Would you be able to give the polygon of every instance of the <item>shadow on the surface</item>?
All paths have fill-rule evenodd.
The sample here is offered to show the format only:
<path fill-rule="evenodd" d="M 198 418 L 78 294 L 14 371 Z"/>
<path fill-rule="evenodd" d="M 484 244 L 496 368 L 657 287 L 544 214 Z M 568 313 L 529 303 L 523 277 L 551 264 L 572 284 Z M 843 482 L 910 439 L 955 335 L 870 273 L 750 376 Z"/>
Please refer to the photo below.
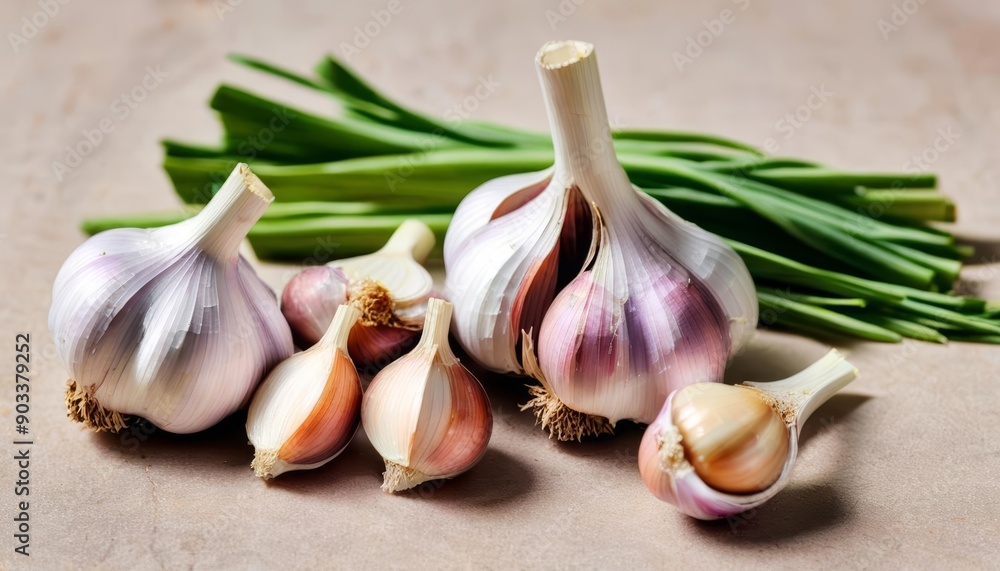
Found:
<path fill-rule="evenodd" d="M 831 346 L 846 350 L 870 342 L 834 335 L 805 339 L 793 332 L 781 332 L 783 337 L 789 337 L 789 343 L 781 341 L 778 337 L 765 340 L 759 337 L 753 340 L 736 355 L 726 370 L 724 382 L 731 384 L 746 382 L 764 382 L 781 380 L 801 371 L 809 366 L 829 351 Z"/>
<path fill-rule="evenodd" d="M 690 519 L 691 523 L 707 538 L 728 544 L 746 544 L 754 546 L 763 542 L 773 543 L 849 524 L 854 515 L 850 505 L 843 495 L 844 487 L 837 484 L 839 480 L 850 477 L 844 472 L 854 465 L 849 461 L 837 462 L 838 469 L 827 482 L 798 482 L 793 478 L 790 484 L 762 506 L 718 521 L 706 522 Z M 808 445 L 808 441 L 835 425 L 870 399 L 867 395 L 841 393 L 834 396 L 814 412 L 803 428 L 799 441 L 800 449 Z M 844 454 L 849 454 L 853 447 L 846 440 L 837 447 Z"/>
<path fill-rule="evenodd" d="M 971 246 L 974 250 L 974 254 L 963 262 L 968 265 L 977 265 L 990 264 L 1000 262 L 1000 240 L 993 238 L 987 238 L 972 236 L 964 236 L 959 232 L 955 233 L 957 243 L 964 245 Z"/>
<path fill-rule="evenodd" d="M 472 506 L 489 507 L 511 502 L 530 494 L 534 487 L 535 478 L 529 466 L 516 457 L 494 448 L 487 448 L 483 457 L 473 468 L 451 480 L 435 480 L 423 483 L 409 490 L 395 493 L 394 496 L 404 499 L 426 501 L 438 504 L 453 504 L 457 506 Z"/>
<path fill-rule="evenodd" d="M 246 412 L 241 411 L 225 419 L 217 425 L 200 433 L 185 435 L 170 434 L 140 419 L 118 434 L 96 433 L 94 439 L 106 454 L 116 454 L 121 461 L 134 463 L 139 466 L 153 465 L 166 469 L 183 465 L 184 471 L 197 471 L 200 475 L 257 480 L 250 468 L 254 448 L 248 444 L 245 430 Z M 473 468 L 451 480 L 438 480 L 424 483 L 409 491 L 395 494 L 405 498 L 422 498 L 430 501 L 487 506 L 508 502 L 531 492 L 535 478 L 529 467 L 520 460 L 491 446 Z M 378 494 L 382 482 L 383 460 L 369 442 L 363 430 L 359 430 L 346 449 L 326 465 L 312 470 L 292 471 L 258 484 L 298 494 L 327 494 L 347 481 L 358 480 Z"/>
<path fill-rule="evenodd" d="M 815 410 L 803 427 L 799 439 L 799 445 L 800 449 L 813 437 L 834 426 L 846 417 L 850 416 L 855 410 L 872 398 L 871 396 L 851 393 L 839 393 L 834 395 L 825 403 Z"/>
<path fill-rule="evenodd" d="M 852 517 L 850 508 L 840 495 L 837 486 L 831 483 L 802 484 L 793 482 L 768 502 L 757 508 L 725 519 L 708 522 L 687 518 L 690 525 L 696 528 L 703 537 L 728 545 L 744 543 L 753 544 L 778 542 L 795 537 L 799 537 L 847 524 Z"/>
<path fill-rule="evenodd" d="M 350 480 L 362 481 L 376 492 L 382 481 L 381 474 L 385 465 L 376 450 L 372 447 L 363 430 L 359 429 L 346 449 L 327 464 L 315 469 L 290 471 L 268 480 L 265 485 L 297 494 L 318 494 L 336 490 L 340 484 Z"/>
<path fill-rule="evenodd" d="M 191 469 L 229 471 L 234 469 L 249 470 L 249 464 L 253 456 L 253 448 L 248 444 L 245 427 L 246 411 L 240 411 L 224 419 L 218 424 L 202 432 L 191 434 L 172 434 L 156 427 L 144 419 L 135 419 L 122 431 L 114 434 L 104 433 L 95 434 L 94 439 L 107 453 L 118 454 L 122 460 L 131 460 L 145 464 L 152 460 L 183 458 L 185 465 Z"/>

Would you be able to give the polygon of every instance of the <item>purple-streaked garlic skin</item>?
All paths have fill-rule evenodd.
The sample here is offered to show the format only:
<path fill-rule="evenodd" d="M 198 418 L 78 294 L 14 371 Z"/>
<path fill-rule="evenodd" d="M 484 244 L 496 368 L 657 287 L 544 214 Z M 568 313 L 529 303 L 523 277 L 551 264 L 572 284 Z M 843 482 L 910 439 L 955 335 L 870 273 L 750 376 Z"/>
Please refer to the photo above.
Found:
<path fill-rule="evenodd" d="M 348 279 L 340 269 L 330 266 L 322 265 L 307 268 L 295 275 L 284 288 L 281 300 L 281 310 L 291 329 L 296 342 L 301 348 L 308 348 L 318 342 L 332 322 L 339 306 L 347 301 Z"/>
<path fill-rule="evenodd" d="M 256 392 L 248 412 L 246 428 L 248 438 L 256 451 L 251 465 L 257 476 L 269 479 L 291 470 L 313 469 L 325 464 L 341 453 L 353 438 L 360 424 L 360 412 L 363 392 L 358 372 L 347 353 L 347 339 L 361 312 L 355 308 L 345 305 L 340 307 L 328 331 L 316 345 L 287 359 L 274 368 Z"/>
<path fill-rule="evenodd" d="M 613 424 L 624 418 L 647 424 L 654 419 L 667 395 L 672 391 L 693 383 L 718 381 L 722 378 L 730 349 L 728 320 L 713 293 L 699 280 L 682 269 L 661 250 L 658 262 L 646 265 L 640 270 L 609 258 L 622 250 L 604 240 L 594 267 L 616 272 L 646 273 L 641 279 L 628 280 L 624 295 L 617 295 L 595 279 L 595 269 L 585 271 L 566 287 L 549 307 L 539 333 L 537 343 L 539 363 L 551 389 L 564 404 L 577 411 L 606 418 Z"/>

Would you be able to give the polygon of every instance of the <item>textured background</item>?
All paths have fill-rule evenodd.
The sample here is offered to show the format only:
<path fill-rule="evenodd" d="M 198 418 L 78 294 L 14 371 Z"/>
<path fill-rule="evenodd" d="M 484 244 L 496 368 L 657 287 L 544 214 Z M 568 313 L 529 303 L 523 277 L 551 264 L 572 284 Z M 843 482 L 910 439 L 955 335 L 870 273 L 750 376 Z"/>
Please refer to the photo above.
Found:
<path fill-rule="evenodd" d="M 381 463 L 362 435 L 329 467 L 266 485 L 252 477 L 240 415 L 202 435 L 179 437 L 156 433 L 144 440 L 88 434 L 64 418 L 62 373 L 45 328 L 50 288 L 61 261 L 84 239 L 76 227 L 84 216 L 178 207 L 160 163 L 160 137 L 214 141 L 219 131 L 205 102 L 223 78 L 311 104 L 317 103 L 225 62 L 228 51 L 250 52 L 305 71 L 325 52 L 339 53 L 387 2 L 150 1 L 68 1 L 25 43 L 10 41 L 40 8 L 37 2 L 5 0 L 0 7 L 0 126 L 0 193 L 0 332 L 11 364 L 15 332 L 31 332 L 34 370 L 30 561 L 12 553 L 13 461 L 0 461 L 0 567 L 14 569 L 432 567 L 740 567 L 971 568 L 995 565 L 1000 519 L 1000 419 L 996 404 L 1000 349 L 977 345 L 842 345 L 864 376 L 813 416 L 791 486 L 770 503 L 743 518 L 708 524 L 688 520 L 646 492 L 633 461 L 642 430 L 625 425 L 616 437 L 585 445 L 551 443 L 515 405 L 526 398 L 518 380 L 489 381 L 496 414 L 495 436 L 482 463 L 456 481 L 397 497 L 379 492 Z M 473 113 L 477 117 L 543 128 L 544 114 L 532 65 L 533 52 L 548 39 L 585 39 L 597 44 L 610 114 L 618 125 L 671 127 L 719 133 L 759 144 L 775 138 L 779 153 L 803 156 L 847 168 L 897 170 L 932 147 L 941 129 L 954 135 L 930 164 L 959 205 L 962 234 L 979 240 L 997 236 L 1000 128 L 1000 4 L 986 1 L 892 0 L 829 2 L 570 0 L 483 2 L 401 0 L 401 9 L 349 62 L 389 95 L 441 116 L 489 77 L 501 84 Z M 732 368 L 732 379 L 771 379 L 791 372 L 826 350 L 819 342 L 766 331 Z M 50 165 L 107 117 L 116 129 L 59 181 Z M 728 8 L 735 18 L 690 63 L 678 69 L 674 56 Z M 115 99 L 141 82 L 148 65 L 168 75 L 123 119 Z M 0 389 L 1 456 L 13 455 L 11 372 Z M 813 87 L 834 93 L 800 127 L 789 130 L 777 121 L 807 102 Z M 295 268 L 264 264 L 263 275 L 279 289 Z M 988 264 L 969 272 L 970 288 L 989 281 L 997 268 Z M 984 294 L 998 296 L 999 285 L 986 283 Z"/>

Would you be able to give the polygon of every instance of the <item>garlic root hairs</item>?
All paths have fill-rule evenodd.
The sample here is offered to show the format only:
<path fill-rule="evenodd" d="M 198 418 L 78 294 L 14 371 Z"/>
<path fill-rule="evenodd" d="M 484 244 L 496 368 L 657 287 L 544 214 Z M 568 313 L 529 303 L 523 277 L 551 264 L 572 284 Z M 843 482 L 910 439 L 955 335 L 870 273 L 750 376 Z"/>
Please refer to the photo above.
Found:
<path fill-rule="evenodd" d="M 125 428 L 130 417 L 115 411 L 110 411 L 102 407 L 94 396 L 94 387 L 82 387 L 70 378 L 67 382 L 65 401 L 67 406 L 67 416 L 72 420 L 83 424 L 95 432 L 105 432 L 116 433 Z"/>
<path fill-rule="evenodd" d="M 381 488 L 384 492 L 390 493 L 410 489 L 424 482 L 435 479 L 418 471 L 391 461 L 385 460 L 386 469 L 383 475 L 385 479 Z"/>

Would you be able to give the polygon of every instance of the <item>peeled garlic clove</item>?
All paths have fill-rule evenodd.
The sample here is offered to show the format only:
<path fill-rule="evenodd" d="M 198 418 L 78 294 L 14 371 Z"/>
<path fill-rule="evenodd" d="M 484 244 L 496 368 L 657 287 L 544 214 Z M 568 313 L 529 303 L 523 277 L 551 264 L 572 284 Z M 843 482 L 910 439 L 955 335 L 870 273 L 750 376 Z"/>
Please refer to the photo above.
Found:
<path fill-rule="evenodd" d="M 168 432 L 187 433 L 204 430 L 244 405 L 265 373 L 293 352 L 292 337 L 271 290 L 237 252 L 242 240 L 273 199 L 273 195 L 245 164 L 239 164 L 202 212 L 181 223 L 152 230 L 134 229 L 110 230 L 91 237 L 68 257 L 55 280 L 48 325 L 71 379 L 67 397 L 70 417 L 98 431 L 122 429 L 126 415 L 139 415 Z"/>
<path fill-rule="evenodd" d="M 672 418 L 680 436 L 689 462 L 705 483 L 716 489 L 733 493 L 751 493 L 764 490 L 776 482 L 779 477 L 788 454 L 787 428 L 784 421 L 767 400 L 750 388 L 712 383 L 699 383 L 679 390 L 672 400 Z"/>
<path fill-rule="evenodd" d="M 353 437 L 359 425 L 362 394 L 360 379 L 347 350 L 348 336 L 360 316 L 360 311 L 352 306 L 341 305 L 327 331 L 318 343 L 280 363 L 270 374 L 254 396 L 247 419 L 247 432 L 250 443 L 256 448 L 252 466 L 257 476 L 269 479 L 291 470 L 312 469 L 324 465 L 342 452 Z"/>
<path fill-rule="evenodd" d="M 639 469 L 644 482 L 655 496 L 676 506 L 684 513 L 699 519 L 717 519 L 731 516 L 763 504 L 787 485 L 796 456 L 801 428 L 814 410 L 858 376 L 858 371 L 833 349 L 813 365 L 785 380 L 768 383 L 746 383 L 742 386 L 707 384 L 693 385 L 670 394 L 658 418 L 646 430 L 639 451 Z"/>
<path fill-rule="evenodd" d="M 463 366 L 450 350 L 447 337 L 453 307 L 449 302 L 435 298 L 429 301 L 426 322 L 421 339 L 412 351 L 383 369 L 373 380 L 364 398 L 362 409 L 362 422 L 369 440 L 384 459 L 386 467 L 382 489 L 388 493 L 408 489 L 428 480 L 451 478 L 471 468 L 485 452 L 492 430 L 492 412 L 488 398 L 479 381 Z"/>
<path fill-rule="evenodd" d="M 324 266 L 307 268 L 291 279 L 282 295 L 282 310 L 299 344 L 307 347 L 316 342 L 330 324 L 339 304 L 351 303 L 363 311 L 356 328 L 377 328 L 381 331 L 357 332 L 351 345 L 351 355 L 359 367 L 384 364 L 387 359 L 396 358 L 414 343 L 421 329 L 427 300 L 433 295 L 433 279 L 421 264 L 434 246 L 434 235 L 425 224 L 417 220 L 407 220 L 393 234 L 385 245 L 373 254 L 331 262 Z M 357 345 L 370 339 L 372 346 Z"/>

